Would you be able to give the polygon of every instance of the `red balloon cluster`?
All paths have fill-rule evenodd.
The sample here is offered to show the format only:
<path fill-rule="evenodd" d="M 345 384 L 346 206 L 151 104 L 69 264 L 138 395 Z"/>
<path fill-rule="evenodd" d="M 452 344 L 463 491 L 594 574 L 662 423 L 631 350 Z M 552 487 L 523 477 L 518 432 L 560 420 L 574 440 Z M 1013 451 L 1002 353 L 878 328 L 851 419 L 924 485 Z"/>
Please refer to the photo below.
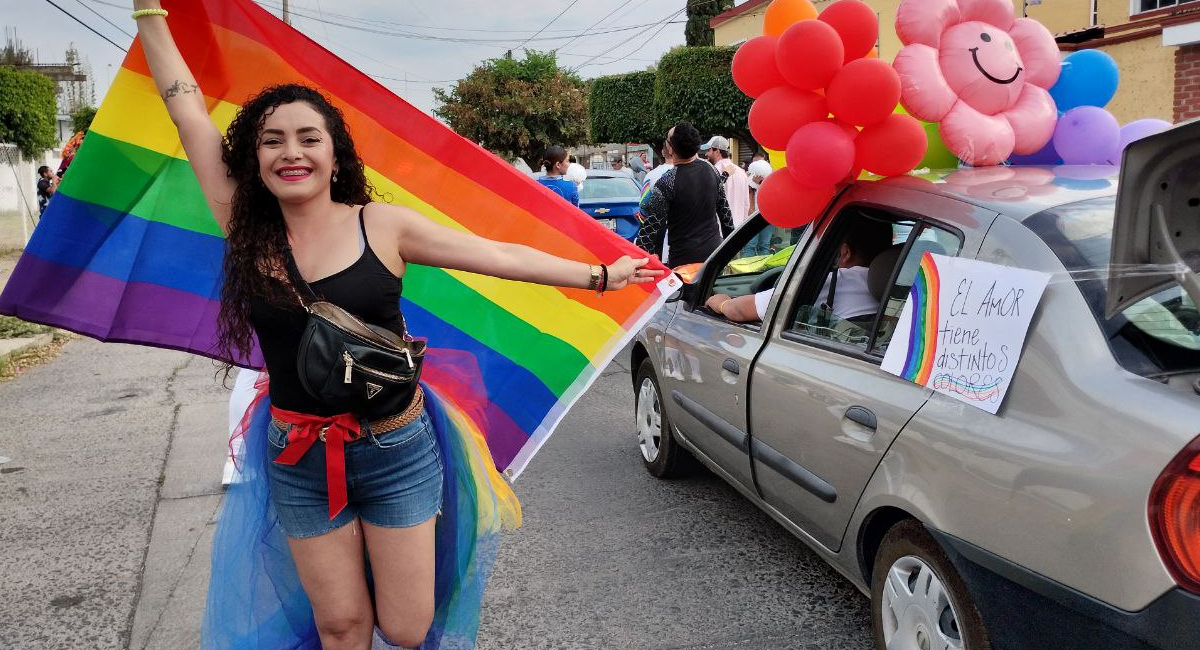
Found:
<path fill-rule="evenodd" d="M 769 176 L 758 192 L 759 209 L 770 222 L 781 227 L 796 227 L 813 221 L 823 211 L 840 184 L 854 180 L 862 170 L 885 176 L 902 174 L 914 168 L 924 156 L 927 142 L 922 123 L 907 115 L 894 113 L 902 93 L 899 76 L 891 65 L 873 56 L 878 23 L 874 9 L 859 0 L 840 0 L 827 7 L 817 18 L 796 21 L 776 36 L 762 36 L 749 40 L 737 51 L 732 64 L 733 80 L 744 93 L 755 99 L 749 114 L 749 127 L 757 142 L 770 149 L 786 150 L 787 167 Z"/>

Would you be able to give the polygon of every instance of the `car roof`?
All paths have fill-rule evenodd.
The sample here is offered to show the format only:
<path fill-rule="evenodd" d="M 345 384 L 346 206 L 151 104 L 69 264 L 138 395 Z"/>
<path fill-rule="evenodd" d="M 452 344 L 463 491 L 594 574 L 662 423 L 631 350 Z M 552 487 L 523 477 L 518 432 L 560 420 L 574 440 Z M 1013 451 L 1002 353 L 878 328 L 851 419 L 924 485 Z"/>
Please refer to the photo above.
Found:
<path fill-rule="evenodd" d="M 1106 165 L 1061 165 L 1056 166 L 1005 166 L 936 170 L 917 170 L 907 175 L 880 179 L 871 182 L 890 187 L 901 187 L 953 198 L 1022 221 L 1028 217 L 1054 207 L 1085 200 L 1116 195 L 1119 167 Z"/>

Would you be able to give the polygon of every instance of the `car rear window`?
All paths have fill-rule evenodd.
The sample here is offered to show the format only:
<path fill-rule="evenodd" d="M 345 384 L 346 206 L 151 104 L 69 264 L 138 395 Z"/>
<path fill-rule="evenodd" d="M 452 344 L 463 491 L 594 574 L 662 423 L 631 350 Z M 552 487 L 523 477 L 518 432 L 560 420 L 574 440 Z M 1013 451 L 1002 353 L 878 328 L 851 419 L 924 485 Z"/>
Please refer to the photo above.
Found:
<path fill-rule="evenodd" d="M 638 201 L 640 197 L 640 191 L 635 181 L 630 178 L 589 178 L 584 181 L 580 196 L 580 200 L 592 200 L 601 199 Z"/>
<path fill-rule="evenodd" d="M 1116 197 L 1105 197 L 1060 206 L 1029 217 L 1024 223 L 1053 250 L 1070 273 L 1108 339 L 1116 360 L 1129 371 L 1149 377 L 1200 371 L 1200 315 L 1195 304 L 1179 286 L 1173 286 L 1141 300 L 1110 319 L 1104 318 Z"/>

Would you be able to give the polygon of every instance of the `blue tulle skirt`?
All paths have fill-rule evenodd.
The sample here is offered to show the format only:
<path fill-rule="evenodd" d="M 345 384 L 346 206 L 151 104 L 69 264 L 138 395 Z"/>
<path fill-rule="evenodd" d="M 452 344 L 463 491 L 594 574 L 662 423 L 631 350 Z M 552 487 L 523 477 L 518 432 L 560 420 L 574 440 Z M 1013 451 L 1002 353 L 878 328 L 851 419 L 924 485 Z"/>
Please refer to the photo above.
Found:
<path fill-rule="evenodd" d="M 288 546 L 271 503 L 267 473 L 268 454 L 266 434 L 270 419 L 268 399 L 261 393 L 243 421 L 244 451 L 241 481 L 230 486 L 221 511 L 213 545 L 211 578 L 201 636 L 202 650 L 292 650 L 321 648 L 310 604 L 302 588 Z M 427 411 L 431 417 L 446 473 L 443 483 L 443 512 L 436 526 L 435 619 L 422 648 L 428 650 L 467 650 L 474 648 L 482 596 L 495 559 L 501 528 L 519 525 L 520 511 L 515 497 L 493 466 L 481 430 L 469 407 L 447 401 L 432 387 L 425 385 Z"/>

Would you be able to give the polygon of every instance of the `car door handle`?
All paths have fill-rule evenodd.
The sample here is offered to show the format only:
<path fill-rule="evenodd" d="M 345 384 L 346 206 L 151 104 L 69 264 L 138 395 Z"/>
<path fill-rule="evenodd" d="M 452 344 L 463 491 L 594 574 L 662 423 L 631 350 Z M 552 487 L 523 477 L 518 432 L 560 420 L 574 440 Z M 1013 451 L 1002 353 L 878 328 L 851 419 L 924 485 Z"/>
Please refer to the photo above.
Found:
<path fill-rule="evenodd" d="M 722 368 L 727 371 L 735 375 L 740 374 L 740 367 L 738 363 L 733 359 L 727 358 L 722 363 Z"/>
<path fill-rule="evenodd" d="M 866 428 L 873 431 L 877 429 L 877 418 L 875 414 L 867 408 L 858 405 L 849 407 L 845 413 L 845 418 Z"/>

